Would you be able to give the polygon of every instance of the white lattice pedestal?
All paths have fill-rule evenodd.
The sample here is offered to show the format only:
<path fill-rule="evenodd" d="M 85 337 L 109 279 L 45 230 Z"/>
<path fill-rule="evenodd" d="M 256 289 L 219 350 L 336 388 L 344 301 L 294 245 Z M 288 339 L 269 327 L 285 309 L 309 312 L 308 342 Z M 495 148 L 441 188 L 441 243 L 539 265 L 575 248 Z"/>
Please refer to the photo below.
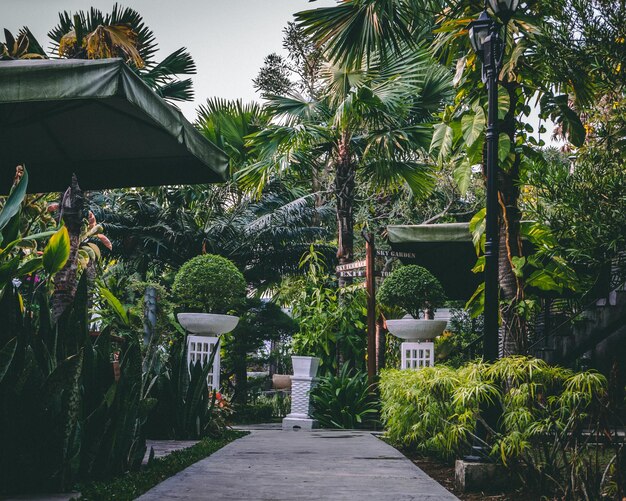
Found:
<path fill-rule="evenodd" d="M 434 366 L 434 342 L 405 342 L 401 344 L 401 368 L 404 369 L 421 369 L 419 368 Z"/>
<path fill-rule="evenodd" d="M 317 421 L 311 418 L 311 413 L 310 392 L 317 383 L 317 378 L 297 376 L 291 376 L 291 413 L 284 418 L 282 422 L 282 426 L 283 430 L 310 430 L 317 427 Z"/>
<path fill-rule="evenodd" d="M 200 361 L 203 366 L 210 360 L 211 355 L 218 345 L 219 337 L 212 337 L 192 335 L 188 335 L 187 365 Z M 212 367 L 207 377 L 207 382 L 210 390 L 219 390 L 220 386 L 220 355 L 219 350 L 215 353 Z"/>

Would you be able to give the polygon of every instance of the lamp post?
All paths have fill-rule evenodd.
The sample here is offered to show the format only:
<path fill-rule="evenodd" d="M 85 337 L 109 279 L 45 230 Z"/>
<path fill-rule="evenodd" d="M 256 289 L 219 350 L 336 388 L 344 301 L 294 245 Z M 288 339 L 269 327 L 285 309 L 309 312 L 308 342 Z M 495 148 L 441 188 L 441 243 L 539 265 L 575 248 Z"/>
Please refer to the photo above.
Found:
<path fill-rule="evenodd" d="M 504 53 L 504 43 L 499 34 L 503 23 L 505 27 L 517 8 L 519 0 L 487 0 L 485 8 L 478 18 L 470 24 L 469 31 L 471 46 L 482 62 L 482 79 L 488 90 L 488 107 L 486 137 L 486 194 L 485 265 L 483 358 L 486 363 L 497 360 L 499 352 L 499 292 L 498 269 L 499 241 L 498 174 L 498 80 Z M 477 437 L 471 455 L 464 457 L 467 462 L 478 462 L 489 456 L 482 448 L 487 432 L 479 422 L 476 433 Z M 496 406 L 486 404 L 480 409 L 484 420 L 490 427 L 495 428 L 498 419 Z M 491 18 L 487 11 L 488 6 L 498 19 Z"/>
<path fill-rule="evenodd" d="M 497 172 L 498 166 L 498 78 L 502 65 L 504 50 L 504 44 L 500 36 L 501 23 L 490 17 L 486 9 L 470 24 L 469 35 L 472 47 L 482 62 L 482 78 L 488 90 L 488 110 L 486 136 L 486 171 L 487 183 L 486 201 L 485 256 L 484 323 L 483 356 L 485 362 L 497 361 L 499 350 L 499 308 L 498 261 L 499 247 L 498 243 L 499 223 Z M 487 4 L 505 27 L 517 8 L 519 0 L 487 0 Z"/>

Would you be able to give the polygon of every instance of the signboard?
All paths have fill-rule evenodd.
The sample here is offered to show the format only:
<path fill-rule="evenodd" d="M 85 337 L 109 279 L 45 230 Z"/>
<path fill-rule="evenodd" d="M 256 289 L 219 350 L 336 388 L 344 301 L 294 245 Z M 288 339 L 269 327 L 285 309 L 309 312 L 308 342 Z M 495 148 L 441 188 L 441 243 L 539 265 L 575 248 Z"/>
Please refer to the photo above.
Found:
<path fill-rule="evenodd" d="M 376 253 L 377 256 L 385 257 L 400 258 L 415 258 L 417 254 L 410 252 L 404 252 L 388 250 L 377 250 Z"/>
<path fill-rule="evenodd" d="M 365 270 L 347 270 L 343 271 L 338 271 L 337 274 L 339 277 L 346 278 L 352 278 L 363 277 L 367 276 Z"/>
<path fill-rule="evenodd" d="M 337 275 L 342 278 L 353 278 L 366 277 L 366 270 L 347 270 L 345 271 L 337 271 Z M 384 271 L 376 271 L 373 276 L 380 277 L 385 277 L 389 276 L 392 272 Z"/>
<path fill-rule="evenodd" d="M 342 272 L 344 271 L 357 269 L 366 267 L 366 260 L 359 260 L 361 261 L 357 261 L 350 263 L 346 264 L 337 266 L 336 269 L 337 272 Z"/>

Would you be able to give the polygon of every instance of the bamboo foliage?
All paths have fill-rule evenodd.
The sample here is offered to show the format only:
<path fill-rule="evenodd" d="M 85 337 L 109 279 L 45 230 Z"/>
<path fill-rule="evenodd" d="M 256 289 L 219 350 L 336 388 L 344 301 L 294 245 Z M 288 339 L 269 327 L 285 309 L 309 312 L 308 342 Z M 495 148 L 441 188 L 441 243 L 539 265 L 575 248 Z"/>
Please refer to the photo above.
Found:
<path fill-rule="evenodd" d="M 579 372 L 547 364 L 542 360 L 519 356 L 505 357 L 492 364 L 473 362 L 457 369 L 441 365 L 413 371 L 387 370 L 381 376 L 382 419 L 390 439 L 398 444 L 448 459 L 459 458 L 468 453 L 476 438 L 476 428 L 479 421 L 488 428 L 488 436 L 481 440 L 493 460 L 506 466 L 532 488 L 567 499 L 602 499 L 602 495 L 622 494 L 625 488 L 623 467 L 626 449 L 623 441 L 615 431 L 621 421 L 618 409 L 611 401 L 607 379 L 595 371 Z M 496 428 L 492 429 L 482 419 L 480 410 L 486 403 L 496 408 L 500 417 Z M 597 446 L 604 443 L 602 450 Z"/>

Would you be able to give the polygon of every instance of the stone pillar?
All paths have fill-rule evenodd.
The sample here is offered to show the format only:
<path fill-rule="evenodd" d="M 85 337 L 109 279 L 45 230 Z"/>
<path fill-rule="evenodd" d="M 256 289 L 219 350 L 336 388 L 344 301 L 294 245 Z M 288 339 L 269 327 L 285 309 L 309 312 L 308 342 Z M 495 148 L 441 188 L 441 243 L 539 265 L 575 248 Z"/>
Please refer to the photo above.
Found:
<path fill-rule="evenodd" d="M 311 412 L 312 410 L 310 398 L 310 392 L 315 386 L 317 382 L 317 378 L 313 377 L 299 376 L 291 376 L 291 413 L 284 418 L 282 424 L 283 430 L 310 430 L 317 427 L 317 421 L 311 418 Z"/>

